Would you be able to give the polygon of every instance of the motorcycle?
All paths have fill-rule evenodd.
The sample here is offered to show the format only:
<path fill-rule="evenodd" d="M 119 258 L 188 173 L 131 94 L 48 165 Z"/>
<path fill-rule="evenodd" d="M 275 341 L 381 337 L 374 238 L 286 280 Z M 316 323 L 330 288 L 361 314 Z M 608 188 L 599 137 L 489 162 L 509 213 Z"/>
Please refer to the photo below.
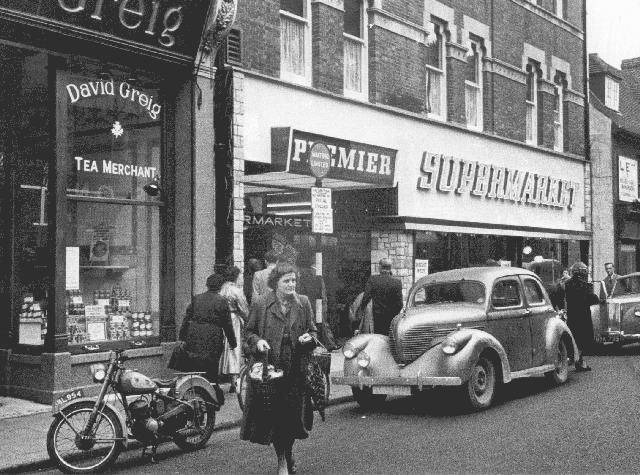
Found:
<path fill-rule="evenodd" d="M 96 364 L 91 367 L 94 382 L 102 384 L 97 398 L 84 397 L 83 389 L 71 391 L 56 399 L 53 410 L 54 419 L 47 434 L 47 448 L 49 456 L 64 473 L 86 473 L 104 470 L 115 462 L 121 451 L 126 448 L 130 438 L 140 441 L 143 447 L 142 456 L 150 455 L 150 460 L 154 462 L 158 445 L 163 442 L 172 441 L 184 451 L 196 450 L 204 446 L 214 432 L 215 414 L 224 402 L 223 392 L 217 384 L 212 384 L 199 373 L 180 373 L 171 380 L 151 379 L 136 371 L 125 368 L 123 363 L 129 359 L 125 350 L 116 350 L 111 352 L 108 365 Z M 116 402 L 122 405 L 122 412 L 116 409 Z M 137 397 L 132 402 L 128 403 L 127 397 Z"/>

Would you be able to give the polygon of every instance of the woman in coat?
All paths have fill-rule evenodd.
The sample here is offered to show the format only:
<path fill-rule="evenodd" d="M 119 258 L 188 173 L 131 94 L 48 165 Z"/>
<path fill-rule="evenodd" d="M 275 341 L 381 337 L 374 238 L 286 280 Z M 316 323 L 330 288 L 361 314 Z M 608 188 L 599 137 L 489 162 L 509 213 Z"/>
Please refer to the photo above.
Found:
<path fill-rule="evenodd" d="M 220 295 L 227 300 L 231 314 L 234 333 L 236 340 L 240 341 L 242 328 L 248 315 L 248 305 L 245 296 L 241 287 L 236 284 L 241 271 L 237 266 L 230 266 L 223 270 L 222 276 L 226 279 L 220 291 Z M 224 349 L 220 362 L 220 374 L 226 375 L 230 375 L 230 388 L 229 392 L 234 393 L 237 389 L 237 381 L 242 361 L 241 347 L 239 345 L 234 348 L 232 348 L 228 341 L 225 341 Z"/>
<path fill-rule="evenodd" d="M 227 301 L 218 294 L 224 282 L 223 276 L 213 274 L 207 278 L 206 284 L 208 291 L 193 297 L 191 304 L 187 308 L 186 315 L 179 333 L 179 339 L 183 342 L 185 348 L 190 355 L 190 361 L 193 365 L 191 371 L 201 371 L 206 372 L 206 376 L 209 381 L 218 383 L 218 376 L 219 360 L 224 348 L 224 341 L 225 335 L 231 348 L 237 347 L 237 341 L 233 329 L 229 307 Z"/>
<path fill-rule="evenodd" d="M 274 398 L 273 412 L 268 414 L 253 395 L 250 384 L 241 429 L 241 439 L 265 445 L 273 443 L 277 457 L 279 474 L 295 473 L 297 468 L 292 454 L 293 440 L 307 438 L 313 422 L 313 415 L 310 397 L 305 393 L 304 386 L 303 362 L 315 345 L 314 339 L 316 332 L 311 305 L 307 297 L 296 293 L 296 267 L 286 262 L 279 262 L 271 272 L 268 282 L 271 291 L 258 297 L 252 302 L 244 337 L 245 350 L 252 353 L 255 359 L 259 361 L 266 356 L 268 362 L 284 372 L 284 377 L 276 379 L 276 394 Z"/>

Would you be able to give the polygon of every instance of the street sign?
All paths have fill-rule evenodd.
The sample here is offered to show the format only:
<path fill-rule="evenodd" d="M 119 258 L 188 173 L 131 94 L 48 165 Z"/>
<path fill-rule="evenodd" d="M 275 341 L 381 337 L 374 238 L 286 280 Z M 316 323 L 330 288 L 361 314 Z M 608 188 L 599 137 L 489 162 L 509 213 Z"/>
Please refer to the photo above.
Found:
<path fill-rule="evenodd" d="M 324 143 L 316 143 L 310 148 L 309 161 L 309 166 L 312 173 L 316 178 L 323 178 L 329 173 L 331 161 L 331 156 L 329 148 Z"/>
<path fill-rule="evenodd" d="M 321 209 L 323 208 L 315 209 L 315 207 L 312 211 L 312 232 L 316 233 L 331 234 L 333 233 L 333 209 Z"/>
<path fill-rule="evenodd" d="M 332 209 L 332 200 L 331 202 L 332 194 L 330 188 L 316 187 L 311 187 L 311 207 L 314 209 Z"/>

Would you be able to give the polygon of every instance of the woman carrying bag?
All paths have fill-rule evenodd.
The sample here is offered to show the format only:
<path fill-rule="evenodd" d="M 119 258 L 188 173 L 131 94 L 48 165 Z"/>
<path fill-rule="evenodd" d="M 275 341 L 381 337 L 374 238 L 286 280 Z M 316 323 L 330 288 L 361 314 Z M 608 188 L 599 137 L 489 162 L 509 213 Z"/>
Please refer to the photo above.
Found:
<path fill-rule="evenodd" d="M 305 363 L 315 345 L 316 330 L 311 305 L 307 297 L 296 293 L 296 267 L 286 262 L 279 262 L 271 272 L 268 282 L 271 291 L 256 298 L 252 303 L 244 335 L 245 351 L 253 357 L 253 361 L 262 361 L 273 375 L 274 395 L 266 406 L 253 385 L 249 384 L 241 429 L 241 439 L 264 445 L 273 444 L 277 455 L 279 475 L 295 473 L 297 468 L 292 453 L 294 439 L 307 439 L 313 423 L 313 407 L 308 393 L 305 389 Z M 269 378 L 269 371 L 265 371 L 265 377 Z"/>

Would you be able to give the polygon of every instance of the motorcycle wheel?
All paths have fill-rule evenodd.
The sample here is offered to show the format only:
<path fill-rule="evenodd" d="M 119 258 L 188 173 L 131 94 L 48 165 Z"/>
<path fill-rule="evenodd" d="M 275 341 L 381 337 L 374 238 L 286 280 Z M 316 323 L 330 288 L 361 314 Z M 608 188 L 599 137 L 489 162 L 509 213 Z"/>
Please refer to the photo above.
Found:
<path fill-rule="evenodd" d="M 86 473 L 102 471 L 115 462 L 124 447 L 122 426 L 119 417 L 109 407 L 104 407 L 99 411 L 90 436 L 85 438 L 78 436 L 83 430 L 93 410 L 94 402 L 84 401 L 68 406 L 62 410 L 66 420 L 60 413 L 56 414 L 47 434 L 47 449 L 49 456 L 64 473 Z"/>
<path fill-rule="evenodd" d="M 181 400 L 188 401 L 199 400 L 202 404 L 200 405 L 206 409 L 198 416 L 190 418 L 185 429 L 189 435 L 173 437 L 175 444 L 181 449 L 185 451 L 190 451 L 202 448 L 207 442 L 213 433 L 215 424 L 215 410 L 213 406 L 214 401 L 208 393 L 202 388 L 196 386 L 188 389 L 178 396 Z"/>

